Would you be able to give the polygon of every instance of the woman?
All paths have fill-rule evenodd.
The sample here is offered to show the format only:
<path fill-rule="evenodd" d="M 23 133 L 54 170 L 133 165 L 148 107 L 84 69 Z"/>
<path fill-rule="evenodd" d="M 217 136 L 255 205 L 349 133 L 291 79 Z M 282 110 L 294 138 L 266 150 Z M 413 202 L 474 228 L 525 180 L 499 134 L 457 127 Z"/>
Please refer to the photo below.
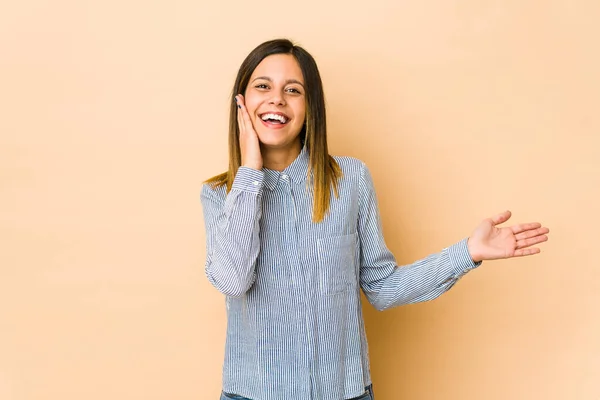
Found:
<path fill-rule="evenodd" d="M 511 212 L 505 212 L 482 222 L 469 237 L 410 265 L 399 267 L 384 242 L 372 179 L 365 164 L 353 158 L 329 156 L 327 148 L 325 104 L 322 84 L 316 63 L 309 53 L 287 40 L 273 40 L 261 44 L 251 52 L 241 65 L 234 85 L 229 124 L 229 170 L 210 179 L 203 187 L 202 198 L 207 234 L 206 273 L 210 282 L 226 296 L 228 323 L 221 399 L 280 400 L 284 399 L 309 400 L 373 399 L 367 345 L 361 306 L 360 289 L 378 310 L 433 299 L 450 289 L 461 277 L 487 260 L 536 254 L 540 249 L 529 247 L 547 240 L 548 229 L 535 222 L 501 228 L 495 226 L 508 220 Z"/>

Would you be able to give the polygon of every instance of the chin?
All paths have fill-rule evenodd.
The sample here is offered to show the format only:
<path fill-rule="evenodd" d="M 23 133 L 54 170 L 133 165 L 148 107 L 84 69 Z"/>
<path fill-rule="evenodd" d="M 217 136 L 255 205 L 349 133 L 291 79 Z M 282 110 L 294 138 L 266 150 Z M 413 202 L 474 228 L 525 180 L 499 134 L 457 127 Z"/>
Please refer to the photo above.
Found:
<path fill-rule="evenodd" d="M 265 146 L 277 148 L 282 148 L 289 147 L 293 146 L 296 140 L 288 137 L 282 137 L 282 135 L 273 134 L 266 133 L 268 134 L 259 134 L 259 141 Z"/>
<path fill-rule="evenodd" d="M 281 141 L 275 141 L 271 140 L 263 141 L 261 139 L 260 143 L 261 141 L 262 146 L 273 149 L 282 149 L 286 148 L 293 147 L 293 143 Z"/>

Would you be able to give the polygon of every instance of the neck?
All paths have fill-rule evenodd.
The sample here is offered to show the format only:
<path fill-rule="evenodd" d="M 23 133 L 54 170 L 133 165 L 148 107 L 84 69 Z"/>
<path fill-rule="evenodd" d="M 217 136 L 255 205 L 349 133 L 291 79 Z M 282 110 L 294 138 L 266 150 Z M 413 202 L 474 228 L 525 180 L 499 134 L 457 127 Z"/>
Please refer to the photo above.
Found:
<path fill-rule="evenodd" d="M 298 141 L 288 148 L 268 148 L 260 146 L 263 160 L 263 167 L 271 170 L 282 171 L 286 168 L 297 158 L 301 151 L 301 143 Z"/>

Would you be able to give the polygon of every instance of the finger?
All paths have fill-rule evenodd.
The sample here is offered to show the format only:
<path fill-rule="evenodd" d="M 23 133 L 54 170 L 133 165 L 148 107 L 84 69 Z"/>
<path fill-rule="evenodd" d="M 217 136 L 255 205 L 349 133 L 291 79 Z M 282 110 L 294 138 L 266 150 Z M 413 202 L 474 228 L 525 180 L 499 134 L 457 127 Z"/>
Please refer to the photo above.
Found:
<path fill-rule="evenodd" d="M 505 212 L 498 214 L 495 216 L 491 218 L 493 225 L 498 225 L 507 221 L 511 216 L 512 215 L 510 211 L 505 211 Z"/>
<path fill-rule="evenodd" d="M 244 131 L 245 133 L 245 129 L 244 122 L 242 116 L 241 106 L 239 98 L 239 95 L 234 97 L 237 105 L 237 118 L 240 135 L 240 137 Z"/>
<path fill-rule="evenodd" d="M 511 231 L 516 235 L 521 233 L 524 232 L 537 229 L 541 227 L 541 224 L 536 222 L 532 222 L 534 223 L 526 223 L 515 225 L 510 227 Z"/>
<path fill-rule="evenodd" d="M 548 237 L 545 235 L 540 235 L 542 236 L 538 236 L 531 238 L 517 241 L 516 243 L 516 247 L 517 249 L 521 249 L 538 244 L 544 242 L 548 240 Z"/>
<path fill-rule="evenodd" d="M 248 130 L 253 129 L 253 125 L 251 119 L 244 102 L 243 96 L 240 95 L 240 101 L 239 103 L 241 107 L 241 112 L 244 123 L 245 128 Z"/>
<path fill-rule="evenodd" d="M 534 228 L 527 230 L 523 231 L 520 233 L 515 235 L 515 238 L 517 241 L 537 236 L 544 235 L 548 233 L 549 233 L 549 229 L 544 227 L 539 227 L 541 228 Z"/>
<path fill-rule="evenodd" d="M 532 255 L 540 253 L 540 249 L 538 248 L 528 248 L 524 249 L 520 249 L 515 251 L 513 255 L 513 257 L 520 257 Z"/>

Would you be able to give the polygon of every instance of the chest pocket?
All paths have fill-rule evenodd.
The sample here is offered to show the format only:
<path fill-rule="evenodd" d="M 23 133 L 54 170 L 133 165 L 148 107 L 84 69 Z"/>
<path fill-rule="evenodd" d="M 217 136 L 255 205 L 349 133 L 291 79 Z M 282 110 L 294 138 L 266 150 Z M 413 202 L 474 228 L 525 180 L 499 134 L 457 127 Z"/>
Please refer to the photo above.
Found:
<path fill-rule="evenodd" d="M 329 295 L 347 291 L 352 286 L 356 286 L 356 255 L 358 243 L 358 235 L 356 233 L 348 235 L 329 237 L 317 240 L 319 276 L 319 286 L 321 293 Z"/>

